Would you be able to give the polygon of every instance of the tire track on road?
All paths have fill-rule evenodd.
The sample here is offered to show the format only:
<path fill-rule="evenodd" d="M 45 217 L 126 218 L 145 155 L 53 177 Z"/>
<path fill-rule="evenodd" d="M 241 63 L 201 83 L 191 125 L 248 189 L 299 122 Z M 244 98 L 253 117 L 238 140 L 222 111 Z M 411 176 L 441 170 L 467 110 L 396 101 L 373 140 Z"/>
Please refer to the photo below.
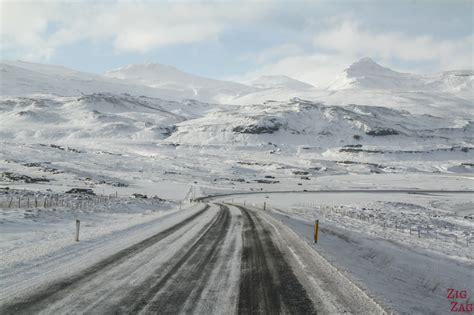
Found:
<path fill-rule="evenodd" d="M 176 314 L 181 312 L 186 305 L 196 306 L 212 272 L 216 263 L 218 254 L 221 248 L 230 225 L 231 220 L 229 210 L 226 206 L 220 205 L 220 211 L 214 222 L 184 254 L 176 255 L 175 262 L 170 263 L 174 265 L 164 274 L 156 273 L 150 277 L 120 302 L 118 307 L 106 311 L 115 314 L 134 314 L 138 313 L 153 314 Z"/>
<path fill-rule="evenodd" d="M 244 225 L 242 234 L 243 240 L 240 289 L 238 307 L 238 314 L 313 314 L 317 313 L 310 298 L 302 285 L 296 277 L 282 253 L 271 239 L 270 231 L 264 227 L 261 221 L 253 212 L 242 206 L 236 206 L 243 213 Z"/>
<path fill-rule="evenodd" d="M 120 251 L 97 263 L 87 268 L 83 271 L 75 275 L 58 281 L 38 290 L 35 294 L 17 298 L 14 303 L 7 303 L 0 306 L 0 314 L 27 314 L 36 313 L 47 307 L 51 304 L 60 299 L 82 283 L 89 281 L 97 274 L 113 268 L 118 265 L 124 262 L 131 257 L 140 253 L 194 220 L 209 209 L 209 205 L 206 205 L 203 209 L 194 214 L 173 226 L 142 241 Z"/>

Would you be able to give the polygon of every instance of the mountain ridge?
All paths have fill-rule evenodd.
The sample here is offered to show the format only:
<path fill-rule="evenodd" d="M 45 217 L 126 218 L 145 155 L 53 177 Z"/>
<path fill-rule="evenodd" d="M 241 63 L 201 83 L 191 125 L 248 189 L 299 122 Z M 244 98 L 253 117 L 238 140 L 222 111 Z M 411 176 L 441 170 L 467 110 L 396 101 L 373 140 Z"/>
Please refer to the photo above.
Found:
<path fill-rule="evenodd" d="M 287 101 L 295 97 L 333 105 L 343 105 L 353 104 L 379 106 L 408 110 L 414 113 L 453 116 L 473 115 L 473 88 L 474 74 L 472 70 L 453 70 L 430 75 L 413 74 L 398 72 L 382 66 L 369 58 L 363 58 L 351 64 L 327 89 L 318 89 L 308 84 L 286 76 L 263 76 L 245 84 L 211 79 L 184 72 L 174 67 L 155 63 L 129 65 L 108 71 L 105 76 L 72 70 L 62 66 L 49 65 L 17 61 L 3 61 L 0 65 L 0 95 L 25 96 L 43 94 L 62 96 L 77 96 L 98 93 L 128 94 L 138 96 L 146 96 L 175 101 L 191 99 L 209 103 L 234 105 L 261 104 L 268 100 Z"/>

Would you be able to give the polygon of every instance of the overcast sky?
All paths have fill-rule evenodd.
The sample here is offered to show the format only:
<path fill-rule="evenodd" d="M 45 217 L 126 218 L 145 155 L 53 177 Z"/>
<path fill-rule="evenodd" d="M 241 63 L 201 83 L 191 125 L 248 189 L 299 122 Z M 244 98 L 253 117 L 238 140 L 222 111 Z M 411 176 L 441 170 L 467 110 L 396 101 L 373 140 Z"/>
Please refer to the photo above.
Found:
<path fill-rule="evenodd" d="M 317 85 L 323 85 L 354 61 L 367 56 L 384 65 L 398 70 L 424 73 L 455 69 L 473 69 L 473 30 L 474 0 L 380 1 L 183 1 L 12 1 L 0 0 L 1 16 L 1 59 L 16 59 L 63 65 L 77 70 L 99 73 L 128 64 L 151 62 L 173 65 L 184 71 L 214 78 L 244 80 L 263 74 L 284 74 Z"/>

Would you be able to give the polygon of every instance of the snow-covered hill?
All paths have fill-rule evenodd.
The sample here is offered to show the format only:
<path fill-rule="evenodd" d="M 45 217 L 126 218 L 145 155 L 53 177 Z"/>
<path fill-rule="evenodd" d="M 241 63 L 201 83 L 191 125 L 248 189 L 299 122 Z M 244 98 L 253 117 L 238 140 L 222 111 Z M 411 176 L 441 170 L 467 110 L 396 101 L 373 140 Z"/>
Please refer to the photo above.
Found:
<path fill-rule="evenodd" d="M 74 97 L 48 97 L 36 98 L 14 97 L 2 97 L 0 101 L 0 138 L 5 139 L 26 142 L 58 141 L 62 143 L 80 139 L 93 142 L 102 139 L 126 140 L 137 139 L 153 141 L 166 138 L 174 131 L 175 124 L 194 118 L 199 117 L 210 111 L 215 110 L 215 105 L 189 100 L 177 102 L 145 97 L 135 97 L 123 94 L 100 93 Z"/>
<path fill-rule="evenodd" d="M 243 84 L 233 82 L 210 79 L 183 72 L 173 67 L 154 63 L 127 66 L 107 72 L 105 76 L 75 71 L 63 67 L 16 61 L 5 61 L 0 64 L 0 95 L 27 96 L 42 94 L 61 96 L 77 96 L 97 93 L 128 94 L 136 96 L 144 96 L 177 101 L 193 99 L 203 102 L 238 105 L 260 104 L 269 100 L 286 102 L 295 97 L 332 105 L 347 105 L 354 104 L 385 107 L 406 110 L 416 114 L 429 114 L 448 117 L 474 117 L 473 92 L 473 70 L 450 71 L 431 75 L 421 75 L 397 72 L 376 63 L 369 58 L 364 58 L 349 66 L 327 89 L 317 89 L 306 83 L 284 76 L 263 76 Z"/>
<path fill-rule="evenodd" d="M 19 61 L 4 61 L 0 63 L 0 95 L 19 96 L 27 96 L 45 94 L 60 96 L 77 96 L 96 93 L 126 93 L 139 96 L 144 95 L 152 97 L 160 97 L 171 100 L 191 98 L 192 94 L 179 93 L 175 90 L 162 88 L 152 88 L 134 83 L 126 80 L 120 80 L 93 74 L 76 71 L 60 66 L 48 65 Z"/>
<path fill-rule="evenodd" d="M 284 89 L 302 91 L 310 89 L 314 89 L 314 86 L 298 80 L 282 75 L 264 75 L 252 80 L 245 82 L 245 84 L 253 86 L 262 89 Z"/>
<path fill-rule="evenodd" d="M 339 75 L 327 89 L 309 89 L 271 88 L 245 95 L 231 102 L 235 104 L 255 104 L 262 103 L 268 100 L 281 101 L 288 101 L 295 97 L 318 102 L 322 102 L 328 105 L 338 105 L 343 106 L 353 104 L 385 107 L 410 111 L 415 114 L 430 114 L 443 117 L 474 117 L 474 94 L 473 86 L 474 74 L 472 70 L 450 71 L 432 75 L 422 75 L 397 72 L 376 63 L 371 58 L 363 58 L 350 66 Z"/>
<path fill-rule="evenodd" d="M 454 93 L 464 91 L 468 91 L 472 92 L 474 77 L 474 71 L 464 70 L 466 71 L 450 71 L 432 75 L 421 75 L 397 72 L 376 63 L 371 58 L 364 58 L 354 63 L 341 74 L 327 89 L 334 91 L 348 89 L 365 89 L 386 90 L 406 92 L 415 92 L 419 91 L 432 92 L 449 92 Z"/>
<path fill-rule="evenodd" d="M 337 147 L 343 144 L 359 144 L 386 145 L 389 138 L 392 145 L 399 144 L 401 148 L 407 144 L 423 144 L 448 143 L 462 145 L 473 142 L 474 122 L 468 119 L 449 119 L 426 115 L 413 115 L 408 112 L 383 107 L 355 105 L 339 106 L 329 106 L 298 99 L 294 99 L 288 102 L 278 102 L 272 101 L 256 106 L 248 105 L 231 107 L 212 112 L 200 118 L 187 121 L 177 124 L 177 130 L 169 139 L 180 143 L 205 144 L 264 144 L 271 142 L 291 146 L 298 145 L 317 146 L 321 148 Z"/>
<path fill-rule="evenodd" d="M 131 65 L 105 72 L 106 77 L 129 80 L 134 83 L 155 88 L 162 88 L 176 91 L 178 93 L 183 93 L 191 98 L 197 99 L 203 101 L 207 101 L 223 103 L 237 97 L 257 91 L 257 89 L 239 83 L 210 79 L 186 73 L 179 70 L 174 67 L 155 63 L 146 63 L 148 64 Z"/>
<path fill-rule="evenodd" d="M 166 153 L 161 156 L 166 160 L 171 159 L 178 170 L 187 169 L 182 159 L 202 159 L 205 164 L 200 167 L 204 175 L 231 157 L 240 161 L 268 161 L 248 163 L 281 163 L 280 159 L 286 159 L 289 165 L 308 165 L 326 174 L 381 172 L 443 171 L 471 173 L 474 156 L 474 124 L 472 118 L 445 118 L 428 115 L 418 115 L 405 111 L 383 107 L 357 105 L 331 106 L 295 98 L 287 102 L 270 101 L 256 105 L 219 105 L 190 100 L 168 101 L 143 96 L 139 97 L 123 94 L 97 93 L 75 97 L 0 97 L 0 137 L 9 148 L 24 144 L 59 145 L 64 149 L 71 147 L 81 150 L 105 150 L 135 154 L 143 151 L 146 156 Z M 181 148 L 179 152 L 164 151 L 158 147 Z M 229 172 L 226 166 L 222 172 Z"/>

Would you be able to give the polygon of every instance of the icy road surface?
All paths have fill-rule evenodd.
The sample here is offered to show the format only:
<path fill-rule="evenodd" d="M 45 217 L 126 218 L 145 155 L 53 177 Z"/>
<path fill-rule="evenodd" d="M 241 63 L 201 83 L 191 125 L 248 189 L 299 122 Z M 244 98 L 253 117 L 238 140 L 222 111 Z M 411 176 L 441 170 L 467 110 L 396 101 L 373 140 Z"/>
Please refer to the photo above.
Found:
<path fill-rule="evenodd" d="M 132 313 L 165 314 L 189 313 L 200 314 L 247 314 L 252 313 L 267 314 L 364 313 L 384 313 L 384 309 L 328 263 L 287 227 L 260 210 L 228 204 L 208 204 L 201 207 L 172 215 L 157 222 L 154 234 L 118 250 L 114 253 L 97 261 L 78 258 L 77 253 L 69 260 L 64 257 L 67 253 L 50 257 L 47 263 L 58 271 L 69 268 L 69 272 L 50 272 L 48 277 L 35 277 L 16 282 L 5 281 L 1 289 L 0 314 L 55 314 L 74 313 L 97 314 L 128 314 Z M 74 259 L 82 263 L 81 269 L 74 263 Z"/>

